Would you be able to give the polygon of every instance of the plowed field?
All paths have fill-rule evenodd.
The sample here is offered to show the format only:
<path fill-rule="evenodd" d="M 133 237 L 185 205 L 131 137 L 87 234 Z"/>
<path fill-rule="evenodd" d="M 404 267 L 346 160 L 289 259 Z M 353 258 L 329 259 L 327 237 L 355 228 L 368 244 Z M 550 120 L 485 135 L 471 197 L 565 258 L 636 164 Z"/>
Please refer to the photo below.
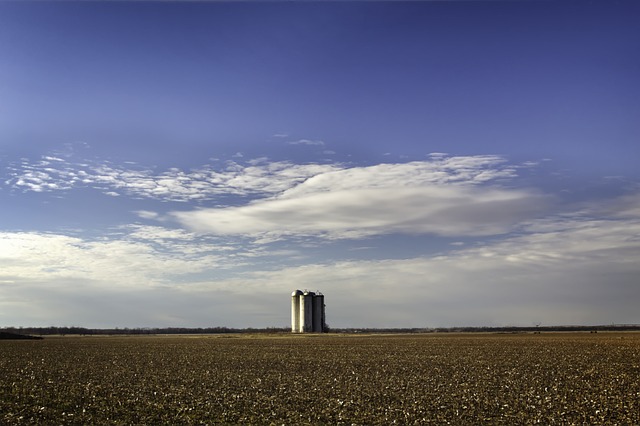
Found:
<path fill-rule="evenodd" d="M 51 337 L 41 341 L 0 341 L 0 424 L 437 424 L 640 424 L 640 334 L 636 333 L 444 334 L 380 336 L 315 336 L 65 337 Z"/>

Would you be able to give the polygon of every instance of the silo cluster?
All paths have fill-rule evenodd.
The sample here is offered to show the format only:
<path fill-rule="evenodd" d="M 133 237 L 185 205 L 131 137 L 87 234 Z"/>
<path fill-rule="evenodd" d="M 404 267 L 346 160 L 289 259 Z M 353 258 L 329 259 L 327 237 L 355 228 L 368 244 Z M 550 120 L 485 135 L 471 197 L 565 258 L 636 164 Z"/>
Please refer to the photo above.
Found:
<path fill-rule="evenodd" d="M 296 333 L 313 332 L 322 332 L 326 331 L 324 296 L 318 292 L 295 290 L 292 294 L 292 299 L 291 306 L 292 332 Z"/>

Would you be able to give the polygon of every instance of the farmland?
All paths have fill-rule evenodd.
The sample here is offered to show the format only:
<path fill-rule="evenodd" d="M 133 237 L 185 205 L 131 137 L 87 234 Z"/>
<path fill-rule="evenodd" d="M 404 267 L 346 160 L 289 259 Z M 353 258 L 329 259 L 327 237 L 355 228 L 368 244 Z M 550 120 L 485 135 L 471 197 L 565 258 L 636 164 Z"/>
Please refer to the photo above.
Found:
<path fill-rule="evenodd" d="M 420 335 L 331 335 L 209 336 L 51 337 L 38 341 L 0 341 L 0 424 L 412 424 L 640 424 L 640 333 L 598 333 L 480 334 L 435 333 Z"/>

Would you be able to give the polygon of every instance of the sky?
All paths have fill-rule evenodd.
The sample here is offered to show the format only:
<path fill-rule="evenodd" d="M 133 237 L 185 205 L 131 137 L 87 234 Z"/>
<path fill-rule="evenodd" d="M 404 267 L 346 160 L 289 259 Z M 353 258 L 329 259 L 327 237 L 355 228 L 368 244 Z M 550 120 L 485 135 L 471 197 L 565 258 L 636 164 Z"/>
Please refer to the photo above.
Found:
<path fill-rule="evenodd" d="M 0 326 L 158 327 L 289 327 L 291 294 L 297 288 L 324 293 L 329 327 L 428 327 L 640 324 L 640 3 L 636 1 L 354 1 L 346 2 L 0 1 Z"/>

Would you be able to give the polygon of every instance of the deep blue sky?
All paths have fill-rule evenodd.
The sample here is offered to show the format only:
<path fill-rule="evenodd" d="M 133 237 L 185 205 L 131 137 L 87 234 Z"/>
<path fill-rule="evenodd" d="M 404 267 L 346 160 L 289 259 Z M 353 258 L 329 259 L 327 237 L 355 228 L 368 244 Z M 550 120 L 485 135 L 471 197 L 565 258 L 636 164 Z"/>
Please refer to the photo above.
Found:
<path fill-rule="evenodd" d="M 362 303 L 384 313 L 381 317 L 335 304 L 335 325 L 406 326 L 531 323 L 536 315 L 555 323 L 640 322 L 640 318 L 622 306 L 636 290 L 638 270 L 616 265 L 622 259 L 637 257 L 637 210 L 640 116 L 640 4 L 634 1 L 267 2 L 0 2 L 0 201 L 4 251 L 0 251 L 0 289 L 6 300 L 0 325 L 67 324 L 105 326 L 223 325 L 252 326 L 287 324 L 286 296 L 292 286 L 324 289 L 329 304 L 332 286 L 356 293 L 367 287 L 371 296 Z M 578 291 L 582 276 L 594 276 L 588 264 L 600 271 L 616 270 L 609 309 L 591 304 L 607 290 L 608 278 L 589 284 L 585 303 L 541 289 L 542 301 L 534 303 L 528 292 L 546 278 L 566 282 L 567 294 Z M 90 313 L 81 313 L 72 305 L 44 310 L 43 287 L 65 299 L 69 294 L 102 295 Z M 467 278 L 486 275 L 486 292 L 514 295 L 471 308 Z M 126 309 L 115 319 L 108 315 L 128 291 L 157 302 L 135 314 Z M 238 309 L 239 314 L 192 309 L 194 293 Z M 263 294 L 275 306 L 259 316 L 245 294 Z M 529 250 L 551 253 L 572 267 L 556 271 Z M 397 292 L 416 292 L 430 312 L 399 297 L 388 299 Z M 586 254 L 566 241 L 607 241 Z M 116 265 L 136 279 L 124 283 L 105 272 Z M 481 263 L 490 258 L 498 261 L 466 270 L 455 265 Z M 461 315 L 438 313 L 443 302 Z M 536 277 L 537 268 L 548 270 L 549 278 Z M 420 280 L 420 273 L 442 271 Z M 503 288 L 492 282 L 499 273 Z"/>
<path fill-rule="evenodd" d="M 265 136 L 279 131 L 332 140 L 355 153 L 391 150 L 408 155 L 421 155 L 428 149 L 464 154 L 484 153 L 489 145 L 496 154 L 516 152 L 523 157 L 536 158 L 553 154 L 571 165 L 608 170 L 635 171 L 633 159 L 620 163 L 620 149 L 637 145 L 632 138 L 638 133 L 638 87 L 640 36 L 636 20 L 640 7 L 630 2 L 465 2 L 225 3 L 124 2 L 86 3 L 2 3 L 2 93 L 6 103 L 2 124 L 12 145 L 24 146 L 45 138 L 52 145 L 75 140 L 91 140 L 96 147 L 119 145 L 143 158 L 157 149 L 175 152 L 176 141 L 207 152 L 212 146 L 233 149 L 238 144 L 251 144 L 256 153 L 273 155 Z"/>

